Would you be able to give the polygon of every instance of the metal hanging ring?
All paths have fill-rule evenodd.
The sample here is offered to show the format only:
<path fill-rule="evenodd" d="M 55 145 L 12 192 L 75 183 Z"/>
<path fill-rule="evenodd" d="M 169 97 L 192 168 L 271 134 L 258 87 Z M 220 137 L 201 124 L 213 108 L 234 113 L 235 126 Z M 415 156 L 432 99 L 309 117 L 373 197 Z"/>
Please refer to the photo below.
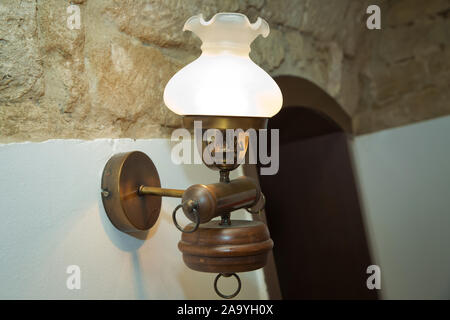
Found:
<path fill-rule="evenodd" d="M 225 299 L 230 299 L 236 297 L 239 293 L 241 289 L 241 281 L 239 277 L 236 273 L 227 274 L 221 273 L 219 273 L 216 277 L 214 281 L 214 289 L 217 295 Z M 226 295 L 222 293 L 218 290 L 217 285 L 218 281 L 221 276 L 227 277 L 234 276 L 236 279 L 238 283 L 238 287 L 236 291 L 232 294 L 228 295 Z"/>
<path fill-rule="evenodd" d="M 198 212 L 196 208 L 194 206 L 192 209 L 195 219 L 195 224 L 193 229 L 187 230 L 185 229 L 187 228 L 182 228 L 178 223 L 176 218 L 176 214 L 177 210 L 183 207 L 183 204 L 179 204 L 174 210 L 172 214 L 172 218 L 176 228 L 182 232 L 187 233 L 191 233 L 195 232 L 198 228 L 200 224 L 200 217 Z"/>
<path fill-rule="evenodd" d="M 251 209 L 251 206 L 250 208 L 246 208 L 246 211 L 252 214 L 258 214 L 262 213 L 262 212 L 264 209 L 266 200 L 264 195 L 265 194 L 261 193 L 263 205 L 260 209 L 255 211 Z"/>

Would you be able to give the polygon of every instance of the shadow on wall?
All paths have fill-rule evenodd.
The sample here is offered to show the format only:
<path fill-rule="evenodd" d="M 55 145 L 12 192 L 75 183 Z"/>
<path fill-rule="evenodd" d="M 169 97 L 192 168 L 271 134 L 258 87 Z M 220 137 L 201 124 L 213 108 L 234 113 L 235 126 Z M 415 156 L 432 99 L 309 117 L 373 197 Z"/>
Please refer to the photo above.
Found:
<path fill-rule="evenodd" d="M 132 252 L 137 250 L 144 244 L 145 240 L 153 237 L 158 228 L 159 224 L 159 218 L 153 228 L 148 231 L 133 235 L 122 232 L 117 229 L 112 223 L 109 219 L 103 207 L 100 191 L 98 193 L 98 205 L 100 218 L 105 232 L 113 244 L 119 249 L 123 251 Z"/>
<path fill-rule="evenodd" d="M 102 225 L 106 235 L 115 247 L 130 254 L 123 262 L 131 268 L 129 278 L 136 299 L 150 299 L 155 298 L 155 290 L 159 291 L 158 298 L 169 299 L 218 299 L 213 287 L 215 273 L 204 273 L 191 270 L 183 262 L 181 253 L 178 249 L 177 244 L 181 237 L 181 233 L 175 228 L 171 216 L 172 211 L 181 200 L 174 198 L 163 198 L 160 216 L 155 224 L 143 240 L 124 233 L 116 229 L 110 221 L 104 209 L 99 188 L 97 198 L 98 209 Z M 132 144 L 132 150 L 140 150 L 147 153 L 151 157 L 159 171 L 162 187 L 183 189 L 194 183 L 216 183 L 219 179 L 219 172 L 206 168 L 203 164 L 193 165 L 174 165 L 169 158 L 174 143 L 166 140 L 161 140 L 162 145 L 156 154 L 155 149 L 151 150 L 140 148 L 142 141 Z M 260 276 L 261 271 L 241 273 L 242 289 L 237 299 L 258 299 L 267 297 L 261 289 L 264 285 Z M 219 286 L 225 292 L 233 292 L 237 286 L 233 278 L 221 280 Z M 129 150 L 129 146 L 123 147 L 118 145 L 113 152 L 125 152 Z M 181 214 L 178 221 L 183 225 L 191 222 Z M 239 170 L 235 170 L 231 176 L 237 176 L 243 173 Z M 105 157 L 102 161 L 103 166 L 109 160 Z M 154 281 L 153 277 L 160 277 L 159 281 Z M 100 173 L 104 168 L 98 168 Z"/>
<path fill-rule="evenodd" d="M 280 130 L 280 168 L 278 174 L 260 176 L 261 187 L 267 199 L 266 209 L 268 225 L 275 244 L 273 251 L 283 299 L 377 299 L 377 292 L 368 289 L 366 285 L 367 276 L 366 271 L 367 267 L 372 264 L 348 146 L 348 133 L 352 132 L 350 118 L 335 100 L 319 87 L 307 80 L 295 77 L 280 77 L 275 79 L 281 88 L 284 98 L 284 104 L 281 112 L 269 120 L 268 128 Z"/>

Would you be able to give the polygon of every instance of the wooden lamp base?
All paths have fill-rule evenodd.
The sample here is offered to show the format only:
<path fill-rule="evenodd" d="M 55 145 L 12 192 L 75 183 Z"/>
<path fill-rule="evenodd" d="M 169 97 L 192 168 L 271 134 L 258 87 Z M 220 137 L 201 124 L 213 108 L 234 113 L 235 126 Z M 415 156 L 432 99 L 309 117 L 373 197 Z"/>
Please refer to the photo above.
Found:
<path fill-rule="evenodd" d="M 200 225 L 197 231 L 192 233 L 183 233 L 178 246 L 183 255 L 183 260 L 188 267 L 196 271 L 227 274 L 250 271 L 262 268 L 266 264 L 268 255 L 273 246 L 273 241 L 271 240 L 267 226 L 263 223 L 258 221 L 232 220 L 230 225 L 220 225 L 220 221 L 215 220 Z"/>

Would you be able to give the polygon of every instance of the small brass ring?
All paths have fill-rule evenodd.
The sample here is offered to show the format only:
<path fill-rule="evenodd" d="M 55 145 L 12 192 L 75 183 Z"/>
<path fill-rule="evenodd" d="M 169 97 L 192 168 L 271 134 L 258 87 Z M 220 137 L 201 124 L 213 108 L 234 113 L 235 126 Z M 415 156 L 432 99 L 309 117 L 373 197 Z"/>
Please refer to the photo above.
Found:
<path fill-rule="evenodd" d="M 219 273 L 216 277 L 214 281 L 214 289 L 217 295 L 225 299 L 230 299 L 236 297 L 239 293 L 241 289 L 241 281 L 239 277 L 236 273 L 227 274 L 221 273 Z M 237 290 L 233 293 L 229 295 L 222 294 L 218 289 L 217 286 L 218 281 L 222 276 L 227 277 L 234 276 L 236 279 L 238 283 L 238 285 Z"/>
<path fill-rule="evenodd" d="M 251 214 L 260 214 L 262 211 L 262 209 L 257 211 L 253 211 L 249 208 L 245 208 L 247 209 L 245 210 Z"/>
<path fill-rule="evenodd" d="M 252 214 L 260 214 L 264 209 L 264 205 L 260 210 L 256 211 L 251 210 L 251 206 L 250 208 L 246 208 L 247 212 L 248 212 Z M 261 192 L 262 199 L 265 205 L 265 202 L 266 200 L 264 194 L 262 193 Z"/>
<path fill-rule="evenodd" d="M 194 206 L 192 209 L 195 219 L 195 225 L 193 229 L 187 230 L 185 229 L 187 228 L 182 228 L 178 223 L 176 219 L 176 213 L 178 210 L 179 209 L 183 207 L 183 204 L 179 204 L 174 210 L 172 214 L 172 218 L 176 228 L 182 232 L 187 233 L 191 233 L 195 232 L 198 228 L 200 224 L 200 217 L 198 212 L 196 208 Z"/>

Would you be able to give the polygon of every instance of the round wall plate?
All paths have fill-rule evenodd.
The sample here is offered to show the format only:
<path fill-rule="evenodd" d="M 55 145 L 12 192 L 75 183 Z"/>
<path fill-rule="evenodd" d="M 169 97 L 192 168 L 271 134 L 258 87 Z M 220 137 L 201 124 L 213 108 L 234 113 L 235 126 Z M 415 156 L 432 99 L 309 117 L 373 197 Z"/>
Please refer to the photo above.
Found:
<path fill-rule="evenodd" d="M 109 219 L 116 228 L 127 233 L 133 233 L 145 231 L 151 228 L 156 222 L 159 216 L 161 207 L 161 196 L 139 195 L 138 190 L 141 185 L 153 187 L 161 187 L 159 176 L 156 168 L 152 161 L 145 153 L 138 151 L 130 152 L 117 154 L 110 158 L 105 167 L 103 172 L 101 185 L 102 191 L 102 199 L 104 207 Z"/>

